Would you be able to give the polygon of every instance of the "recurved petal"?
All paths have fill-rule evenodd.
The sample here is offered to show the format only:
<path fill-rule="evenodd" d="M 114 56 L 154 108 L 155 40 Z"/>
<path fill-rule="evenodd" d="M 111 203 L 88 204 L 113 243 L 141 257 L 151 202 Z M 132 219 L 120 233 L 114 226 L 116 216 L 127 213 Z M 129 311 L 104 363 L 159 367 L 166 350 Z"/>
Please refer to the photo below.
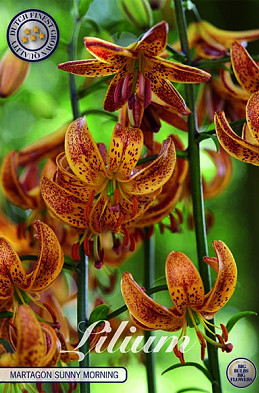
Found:
<path fill-rule="evenodd" d="M 195 48 L 196 54 L 202 58 L 213 59 L 221 58 L 227 55 L 229 53 L 228 52 L 225 47 L 215 41 L 215 40 L 208 36 L 202 37 L 202 39 L 196 43 Z"/>
<path fill-rule="evenodd" d="M 73 74 L 91 77 L 98 77 L 110 75 L 115 73 L 119 70 L 116 66 L 106 63 L 106 62 L 95 59 L 86 59 L 88 60 L 84 60 L 72 61 L 60 64 L 58 66 L 59 69 L 66 71 Z"/>
<path fill-rule="evenodd" d="M 240 84 L 243 88 L 251 93 L 254 93 L 259 90 L 259 67 L 251 57 L 248 53 L 246 49 L 238 42 L 233 42 L 231 49 L 231 60 L 234 72 L 237 79 Z"/>
<path fill-rule="evenodd" d="M 205 316 L 207 312 L 210 314 L 215 313 L 221 309 L 228 301 L 231 297 L 234 291 L 236 283 L 237 277 L 237 270 L 234 258 L 231 252 L 226 245 L 226 244 L 221 241 L 215 241 L 212 243 L 217 257 L 218 267 L 218 272 L 216 280 L 210 292 L 205 295 L 204 304 L 202 308 L 202 312 Z"/>
<path fill-rule="evenodd" d="M 247 119 L 247 123 L 249 127 L 250 131 L 259 146 L 259 91 L 253 94 L 252 94 L 250 98 L 247 103 L 246 109 Z"/>
<path fill-rule="evenodd" d="M 162 59 L 148 59 L 147 65 L 150 73 L 155 73 L 159 74 L 159 77 L 162 77 L 173 82 L 190 83 L 200 83 L 205 82 L 211 79 L 211 75 L 204 71 L 197 68 L 185 65 L 168 60 Z"/>
<path fill-rule="evenodd" d="M 199 273 L 193 264 L 187 256 L 181 252 L 172 252 L 167 256 L 166 267 L 166 276 L 169 292 L 173 302 L 176 309 L 181 315 L 185 313 L 185 310 L 188 305 L 193 309 L 199 310 L 203 304 L 204 300 L 204 289 L 203 285 L 202 280 Z"/>
<path fill-rule="evenodd" d="M 203 22 L 199 22 L 199 24 L 202 28 L 203 32 L 204 31 L 211 36 L 217 41 L 227 48 L 231 48 L 230 47 L 233 42 L 234 41 L 247 42 L 258 39 L 259 37 L 259 29 L 250 30 L 244 31 L 231 31 L 220 29 L 219 29 L 210 23 L 206 21 L 201 21 Z"/>
<path fill-rule="evenodd" d="M 144 55 L 154 57 L 152 56 L 157 56 L 161 53 L 166 49 L 167 40 L 168 26 L 166 22 L 163 21 L 158 24 L 154 26 L 149 30 L 148 30 L 137 44 L 135 50 L 139 53 L 140 51 L 144 53 Z"/>
<path fill-rule="evenodd" d="M 183 98 L 174 87 L 172 84 L 164 79 L 160 78 L 160 76 L 154 72 L 147 71 L 145 75 L 149 80 L 152 92 L 156 94 L 161 100 L 167 104 L 174 110 L 179 113 L 183 115 L 188 115 L 190 112 L 186 105 L 186 104 Z"/>
<path fill-rule="evenodd" d="M 98 148 L 91 135 L 86 123 L 85 117 L 77 119 L 71 123 L 67 131 L 65 139 L 65 147 L 66 157 L 70 167 L 76 176 L 82 181 L 90 186 L 94 186 L 97 191 L 103 184 L 106 179 L 107 174 L 104 163 Z"/>
<path fill-rule="evenodd" d="M 259 165 L 259 146 L 250 143 L 241 138 L 235 134 L 229 125 L 223 111 L 220 111 L 215 113 L 215 122 L 216 130 L 219 141 L 222 146 L 229 154 L 238 159 L 244 162 L 249 163 L 256 165 Z"/>
<path fill-rule="evenodd" d="M 31 278 L 27 277 L 25 271 L 18 255 L 13 249 L 9 242 L 5 238 L 0 238 L 0 266 L 1 276 L 6 280 L 2 281 L 3 286 L 2 291 L 3 296 L 13 293 L 13 289 L 11 289 L 14 285 L 20 287 L 18 288 L 26 289 L 30 286 Z M 8 282 L 6 279 L 9 279 L 10 284 L 8 286 Z"/>
<path fill-rule="evenodd" d="M 133 58 L 135 57 L 129 49 L 125 48 L 117 45 L 103 40 L 98 38 L 92 37 L 85 37 L 84 42 L 86 47 L 89 51 L 91 53 L 97 58 L 104 61 L 117 68 L 121 68 L 125 65 L 125 61 L 129 58 Z"/>
<path fill-rule="evenodd" d="M 179 330 L 182 326 L 182 319 L 175 317 L 174 313 L 167 308 L 161 305 L 149 297 L 144 291 L 134 280 L 130 273 L 123 273 L 121 281 L 121 289 L 124 300 L 132 316 L 141 324 L 146 327 L 150 330 L 157 330 L 174 331 Z"/>
<path fill-rule="evenodd" d="M 138 172 L 131 177 L 129 182 L 123 184 L 124 191 L 130 194 L 137 195 L 142 195 L 149 194 L 155 191 L 164 185 L 168 181 L 172 174 L 175 166 L 176 158 L 175 148 L 172 136 L 169 136 L 163 143 L 161 151 L 157 158 L 147 166 L 143 168 Z"/>
<path fill-rule="evenodd" d="M 21 305 L 18 309 L 16 316 L 17 338 L 17 346 L 16 351 L 14 355 L 16 368 L 20 366 L 27 367 L 37 367 L 42 366 L 42 360 L 44 357 L 46 349 L 46 345 L 44 341 L 44 336 L 40 324 L 37 319 L 32 310 L 26 305 Z"/>
<path fill-rule="evenodd" d="M 35 207 L 32 200 L 28 197 L 21 184 L 19 180 L 18 173 L 18 156 L 19 158 L 18 152 L 14 151 L 10 151 L 4 159 L 1 169 L 1 180 L 4 193 L 7 198 L 15 205 L 25 209 L 31 208 Z"/>
<path fill-rule="evenodd" d="M 31 285 L 29 289 L 33 292 L 38 292 L 47 289 L 53 282 L 57 277 L 61 271 L 63 265 L 64 259 L 63 252 L 60 245 L 58 240 L 53 230 L 49 226 L 42 222 L 36 221 L 34 225 L 37 231 L 37 235 L 39 242 L 39 246 L 38 259 L 34 270 L 32 274 L 32 280 Z"/>
<path fill-rule="evenodd" d="M 61 187 L 46 177 L 42 177 L 41 182 L 41 190 L 42 196 L 48 208 L 60 219 L 70 225 L 77 228 L 86 228 L 88 223 L 85 214 L 86 203 L 76 196 L 67 190 Z"/>
<path fill-rule="evenodd" d="M 99 233 L 103 231 L 107 231 L 109 230 L 115 232 L 119 230 L 122 223 L 120 210 L 111 210 L 111 203 L 110 199 L 106 196 L 100 196 L 90 211 L 89 226 L 92 232 Z"/>
<path fill-rule="evenodd" d="M 120 181 L 126 181 L 132 171 L 135 167 L 138 161 L 140 156 L 143 143 L 143 134 L 141 130 L 136 128 L 132 128 L 132 129 L 124 127 L 123 125 L 117 124 L 114 129 L 110 145 L 108 173 L 116 172 L 116 179 Z"/>
<path fill-rule="evenodd" d="M 223 192 L 228 185 L 230 181 L 232 176 L 233 168 L 231 158 L 229 154 L 220 146 L 219 153 L 209 149 L 204 149 L 209 155 L 214 163 L 216 168 L 216 173 L 210 182 L 204 182 L 203 193 L 205 199 L 209 199 L 214 198 Z"/>

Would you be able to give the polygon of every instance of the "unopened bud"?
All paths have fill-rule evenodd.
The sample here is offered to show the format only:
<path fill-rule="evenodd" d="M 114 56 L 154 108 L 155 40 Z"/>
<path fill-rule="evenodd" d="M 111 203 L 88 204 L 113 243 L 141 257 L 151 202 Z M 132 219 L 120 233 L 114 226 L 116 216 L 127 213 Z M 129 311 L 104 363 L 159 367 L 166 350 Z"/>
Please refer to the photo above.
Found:
<path fill-rule="evenodd" d="M 8 49 L 0 61 L 0 97 L 6 98 L 10 96 L 19 90 L 27 75 L 30 65 L 30 63 L 22 60 L 17 57 Z"/>
<path fill-rule="evenodd" d="M 136 27 L 140 29 L 144 29 L 148 28 L 153 24 L 153 20 L 152 11 L 148 0 L 130 0 L 132 1 L 124 0 L 117 0 L 120 7 L 122 11 L 125 16 L 129 21 L 131 23 Z"/>

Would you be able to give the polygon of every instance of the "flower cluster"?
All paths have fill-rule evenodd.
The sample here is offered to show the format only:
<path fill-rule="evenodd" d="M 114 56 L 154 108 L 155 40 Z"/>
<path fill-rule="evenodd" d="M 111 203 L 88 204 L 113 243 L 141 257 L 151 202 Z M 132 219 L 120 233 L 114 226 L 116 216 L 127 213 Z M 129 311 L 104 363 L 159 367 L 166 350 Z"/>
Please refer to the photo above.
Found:
<path fill-rule="evenodd" d="M 188 132 L 188 118 L 191 112 L 179 91 L 179 84 L 201 84 L 197 105 L 198 127 L 193 144 L 212 136 L 221 144 L 218 150 L 204 149 L 216 168 L 214 176 L 209 180 L 202 175 L 203 199 L 215 198 L 225 190 L 232 178 L 232 163 L 230 155 L 244 162 L 259 165 L 259 67 L 240 42 L 259 39 L 259 31 L 229 32 L 218 29 L 204 20 L 190 24 L 188 31 L 190 47 L 196 50 L 195 67 L 170 60 L 167 45 L 168 24 L 160 22 L 142 35 L 140 39 L 126 47 L 92 37 L 86 37 L 84 43 L 92 58 L 67 62 L 59 65 L 59 69 L 84 77 L 112 76 L 104 101 L 104 110 L 111 112 L 120 111 L 111 136 L 109 148 L 102 142 L 101 125 L 97 142 L 89 130 L 85 117 L 81 116 L 61 126 L 57 131 L 18 151 L 10 151 L 3 160 L 1 171 L 1 181 L 4 194 L 11 204 L 27 211 L 26 219 L 18 224 L 11 221 L 4 213 L 0 212 L 0 337 L 12 346 L 12 354 L 0 344 L 0 367 L 54 367 L 60 360 L 65 363 L 78 359 L 73 350 L 77 347 L 80 336 L 64 316 L 62 307 L 79 296 L 77 285 L 85 255 L 89 258 L 89 289 L 94 295 L 93 305 L 103 304 L 106 294 L 114 292 L 118 275 L 113 269 L 123 263 L 159 227 L 162 234 L 167 228 L 169 237 L 185 230 L 184 221 L 192 229 L 196 224 L 192 209 L 193 192 L 191 188 L 190 146 L 185 146 L 179 131 Z M 223 241 L 213 241 L 216 258 L 203 255 L 204 262 L 216 272 L 216 279 L 212 288 L 205 294 L 207 285 L 194 265 L 184 253 L 174 250 L 168 255 L 166 263 L 166 280 L 173 307 L 166 307 L 153 300 L 134 280 L 130 273 L 123 273 L 121 280 L 121 290 L 133 324 L 141 330 L 181 331 L 180 338 L 186 334 L 187 326 L 194 328 L 201 346 L 201 359 L 204 360 L 207 342 L 226 352 L 232 351 L 225 325 L 221 324 L 221 334 L 214 334 L 215 325 L 209 321 L 230 299 L 234 291 L 237 278 L 237 268 L 231 252 Z M 7 53 L 1 61 L 0 94 L 6 98 L 19 90 L 29 68 Z M 203 60 L 224 59 L 223 69 L 208 68 L 209 72 L 199 68 Z M 246 117 L 241 138 L 234 132 L 229 123 L 242 117 Z M 164 136 L 161 144 L 155 136 L 162 127 L 164 121 L 172 127 L 172 134 Z M 206 211 L 207 229 L 213 225 L 213 213 Z M 202 130 L 215 118 L 215 132 Z M 184 363 L 183 353 L 175 345 L 174 354 Z M 233 82 L 230 72 L 230 60 L 239 86 Z M 76 384 L 70 383 L 69 393 L 76 388 Z M 64 268 L 70 270 L 69 279 L 64 274 Z M 112 325 L 116 329 L 119 322 L 114 318 Z M 11 63 L 15 72 L 10 79 Z M 90 337 L 91 349 L 96 339 Z M 37 384 L 38 391 L 42 392 L 42 384 Z M 210 332 L 206 335 L 203 328 Z"/>

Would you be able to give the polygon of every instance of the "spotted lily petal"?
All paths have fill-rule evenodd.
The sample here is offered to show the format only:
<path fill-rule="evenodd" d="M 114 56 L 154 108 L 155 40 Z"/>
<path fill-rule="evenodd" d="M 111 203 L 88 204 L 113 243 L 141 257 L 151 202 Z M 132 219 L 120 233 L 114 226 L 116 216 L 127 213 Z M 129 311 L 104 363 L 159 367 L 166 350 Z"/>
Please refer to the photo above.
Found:
<path fill-rule="evenodd" d="M 246 122 L 243 126 L 242 133 L 242 139 L 246 140 L 245 141 L 254 145 L 256 145 L 258 144 L 257 140 L 256 140 L 251 132 L 251 131 L 247 123 Z"/>
<path fill-rule="evenodd" d="M 256 165 L 259 165 L 259 146 L 252 144 L 248 142 L 236 135 L 229 125 L 225 116 L 224 112 L 220 111 L 215 114 L 215 123 L 217 135 L 221 145 L 226 151 L 234 157 L 244 162 L 249 163 Z"/>
<path fill-rule="evenodd" d="M 86 60 L 72 61 L 61 64 L 58 65 L 58 68 L 73 74 L 81 75 L 91 77 L 96 77 L 105 76 L 113 74 L 117 72 L 117 67 L 96 59 L 90 59 Z"/>
<path fill-rule="evenodd" d="M 42 360 L 41 367 L 45 366 L 48 367 L 52 367 L 56 365 L 60 357 L 61 345 L 61 344 L 54 329 L 50 326 L 44 323 L 40 323 L 41 328 L 44 334 L 45 341 L 47 349 L 45 355 Z"/>
<path fill-rule="evenodd" d="M 254 93 L 259 90 L 259 67 L 251 57 L 248 53 L 246 49 L 238 42 L 233 42 L 231 49 L 231 60 L 234 72 L 237 79 L 241 86 L 250 93 Z"/>
<path fill-rule="evenodd" d="M 16 315 L 17 337 L 17 345 L 16 352 L 14 356 L 15 360 L 15 364 L 18 368 L 20 366 L 27 367 L 37 367 L 42 366 L 42 360 L 45 355 L 46 345 L 44 340 L 44 336 L 40 325 L 35 316 L 33 312 L 29 307 L 24 305 L 19 307 Z"/>
<path fill-rule="evenodd" d="M 158 303 L 149 297 L 144 291 L 134 280 L 130 273 L 123 273 L 121 281 L 121 290 L 126 304 L 132 316 L 143 326 L 154 330 L 159 329 L 169 331 L 174 331 L 179 330 L 182 326 L 182 319 L 175 316 L 173 312 Z"/>
<path fill-rule="evenodd" d="M 195 84 L 196 83 L 200 83 L 208 81 L 211 79 L 211 75 L 204 71 L 197 68 L 167 60 L 154 58 L 154 59 L 148 61 L 148 65 L 150 72 L 154 72 L 158 73 L 166 79 L 174 82 L 191 83 Z"/>
<path fill-rule="evenodd" d="M 85 117 L 76 120 L 71 123 L 67 131 L 65 141 L 65 145 L 66 157 L 69 165 L 78 178 L 90 186 L 94 186 L 97 189 L 103 185 L 104 178 L 107 174 L 103 160 L 97 146 L 92 137 L 86 124 Z"/>
<path fill-rule="evenodd" d="M 259 91 L 258 91 L 251 96 L 247 103 L 246 110 L 247 118 L 247 122 L 249 129 L 251 133 L 258 145 L 259 145 Z"/>
<path fill-rule="evenodd" d="M 22 264 L 18 255 L 13 249 L 11 245 L 4 238 L 0 238 L 0 263 L 1 279 L 2 277 L 1 284 L 2 284 L 0 293 L 2 298 L 13 295 L 13 285 L 20 287 L 18 288 L 26 289 L 30 286 L 31 278 L 26 276 L 26 274 Z M 7 282 L 9 278 L 9 283 Z"/>
<path fill-rule="evenodd" d="M 226 245 L 221 241 L 215 241 L 212 243 L 217 257 L 218 267 L 218 274 L 215 282 L 213 287 L 209 293 L 205 295 L 204 304 L 202 308 L 202 314 L 210 313 L 210 315 L 217 312 L 225 305 L 232 295 L 234 291 L 236 283 L 237 277 L 237 270 L 236 266 L 235 261 L 232 254 Z"/>
<path fill-rule="evenodd" d="M 88 221 L 86 217 L 85 212 L 86 203 L 69 191 L 61 187 L 46 177 L 42 177 L 41 182 L 41 190 L 42 196 L 45 202 L 47 207 L 60 219 L 64 221 L 70 225 L 79 228 L 86 228 Z"/>
<path fill-rule="evenodd" d="M 145 56 L 157 56 L 162 53 L 165 49 L 166 48 L 167 40 L 168 26 L 166 22 L 163 21 L 156 25 L 146 32 L 136 46 L 136 51 L 140 52 L 139 51 L 143 52 Z"/>
<path fill-rule="evenodd" d="M 204 300 L 204 289 L 202 280 L 199 273 L 193 264 L 188 257 L 184 254 L 180 252 L 172 252 L 167 256 L 166 267 L 166 275 L 167 283 L 170 295 L 174 303 L 176 309 L 180 315 L 184 314 L 187 306 L 189 305 L 194 310 L 200 309 L 203 304 Z"/>
<path fill-rule="evenodd" d="M 141 154 L 141 150 L 143 145 L 143 135 L 141 130 L 136 128 L 131 129 L 123 126 L 119 124 L 117 124 L 114 129 L 114 131 L 111 140 L 109 156 L 109 160 L 108 173 L 117 172 L 116 177 L 119 181 L 128 180 L 128 177 L 137 163 Z"/>
<path fill-rule="evenodd" d="M 173 172 L 176 160 L 176 154 L 173 139 L 170 135 L 163 143 L 161 151 L 158 157 L 149 165 L 141 170 L 131 177 L 131 180 L 127 183 L 122 184 L 124 191 L 130 194 L 137 195 L 143 195 L 148 194 L 153 192 L 165 184 L 169 179 Z"/>
<path fill-rule="evenodd" d="M 63 266 L 64 259 L 62 250 L 58 240 L 53 230 L 49 226 L 42 222 L 36 220 L 35 227 L 37 231 L 37 236 L 39 240 L 39 251 L 37 263 L 32 275 L 33 278 L 31 287 L 29 289 L 33 292 L 38 292 L 44 290 L 50 286 L 60 273 Z"/>
<path fill-rule="evenodd" d="M 125 57 L 133 58 L 134 57 L 131 51 L 126 48 L 120 46 L 103 40 L 98 38 L 92 37 L 85 37 L 84 40 L 85 45 L 89 52 L 93 54 L 96 58 L 105 62 L 109 63 L 114 66 L 118 69 L 123 67 L 125 63 Z"/>

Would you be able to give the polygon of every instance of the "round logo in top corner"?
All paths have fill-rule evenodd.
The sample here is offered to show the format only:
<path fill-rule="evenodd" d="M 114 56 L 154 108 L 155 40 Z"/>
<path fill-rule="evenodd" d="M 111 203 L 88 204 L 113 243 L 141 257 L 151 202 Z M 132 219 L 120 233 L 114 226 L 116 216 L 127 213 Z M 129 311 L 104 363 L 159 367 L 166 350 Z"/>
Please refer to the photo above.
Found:
<path fill-rule="evenodd" d="M 36 9 L 29 9 L 23 11 L 16 15 L 14 17 L 9 24 L 7 31 L 7 39 L 10 50 L 18 57 L 23 60 L 30 62 L 42 61 L 51 55 L 55 50 L 58 44 L 59 38 L 59 30 L 57 24 L 51 15 L 50 15 L 44 11 Z"/>
<path fill-rule="evenodd" d="M 229 382 L 234 386 L 238 388 L 245 388 L 249 386 L 255 381 L 257 372 L 256 367 L 253 362 L 246 358 L 236 358 L 231 361 L 228 365 L 226 371 L 226 375 Z"/>

